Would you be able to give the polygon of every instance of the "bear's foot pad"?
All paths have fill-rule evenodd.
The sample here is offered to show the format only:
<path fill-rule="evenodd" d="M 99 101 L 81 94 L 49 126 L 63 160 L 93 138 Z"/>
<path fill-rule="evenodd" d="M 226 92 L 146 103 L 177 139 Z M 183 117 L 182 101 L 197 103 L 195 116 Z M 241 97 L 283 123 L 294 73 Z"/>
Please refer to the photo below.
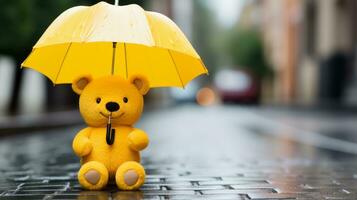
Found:
<path fill-rule="evenodd" d="M 94 185 L 95 185 L 99 182 L 100 178 L 100 173 L 95 170 L 90 170 L 84 174 L 85 179 L 90 183 Z"/>
<path fill-rule="evenodd" d="M 132 185 L 136 184 L 139 178 L 139 176 L 135 170 L 128 170 L 124 175 L 124 181 L 128 186 L 132 186 Z"/>
<path fill-rule="evenodd" d="M 141 164 L 137 162 L 133 161 L 128 161 L 123 163 L 123 164 L 119 166 L 116 172 L 115 180 L 117 185 L 120 190 L 135 190 L 139 188 L 144 183 L 145 179 L 145 171 Z"/>

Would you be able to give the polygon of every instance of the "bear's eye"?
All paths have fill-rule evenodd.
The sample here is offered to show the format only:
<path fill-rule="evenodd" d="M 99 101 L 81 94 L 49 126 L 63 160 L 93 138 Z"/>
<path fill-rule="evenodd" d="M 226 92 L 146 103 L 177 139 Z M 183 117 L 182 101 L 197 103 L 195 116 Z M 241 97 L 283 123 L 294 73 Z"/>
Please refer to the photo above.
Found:
<path fill-rule="evenodd" d="M 98 105 L 101 101 L 101 98 L 98 97 L 96 100 L 96 101 Z"/>
<path fill-rule="evenodd" d="M 128 98 L 126 97 L 124 97 L 123 100 L 124 103 L 127 103 L 128 102 Z"/>

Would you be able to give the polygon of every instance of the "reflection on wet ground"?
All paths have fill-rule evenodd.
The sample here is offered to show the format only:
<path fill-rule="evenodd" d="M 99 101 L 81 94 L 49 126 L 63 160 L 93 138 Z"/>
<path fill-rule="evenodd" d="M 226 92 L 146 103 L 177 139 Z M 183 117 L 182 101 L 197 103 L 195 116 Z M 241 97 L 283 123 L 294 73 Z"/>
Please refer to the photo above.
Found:
<path fill-rule="evenodd" d="M 83 191 L 76 180 L 76 173 L 80 163 L 71 151 L 71 142 L 76 132 L 82 128 L 77 126 L 4 138 L 0 141 L 0 171 L 3 177 L 0 181 L 1 198 L 10 199 L 166 199 L 261 199 L 265 198 L 278 199 L 356 199 L 357 191 L 357 147 L 354 143 L 355 139 L 353 130 L 357 130 L 357 125 L 352 124 L 353 116 L 343 122 L 348 129 L 348 137 L 335 137 L 336 133 L 328 133 L 320 130 L 337 130 L 342 125 L 338 118 L 329 118 L 327 125 L 324 117 L 305 116 L 266 110 L 231 106 L 227 107 L 211 107 L 181 106 L 165 110 L 146 113 L 138 126 L 148 132 L 151 142 L 149 148 L 143 152 L 143 162 L 148 174 L 147 181 L 140 191 L 130 192 L 120 192 L 112 185 L 102 192 Z"/>

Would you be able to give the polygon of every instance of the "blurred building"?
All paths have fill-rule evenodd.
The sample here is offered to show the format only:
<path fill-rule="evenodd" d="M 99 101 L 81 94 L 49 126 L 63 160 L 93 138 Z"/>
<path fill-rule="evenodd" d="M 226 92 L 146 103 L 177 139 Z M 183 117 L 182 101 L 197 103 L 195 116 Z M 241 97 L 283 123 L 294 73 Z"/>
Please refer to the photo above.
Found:
<path fill-rule="evenodd" d="M 175 22 L 180 28 L 184 33 L 189 40 L 193 39 L 192 38 L 192 26 L 193 4 L 192 0 L 151 0 L 148 4 L 148 9 L 152 11 L 158 12 L 167 16 Z M 150 104 L 150 106 L 157 106 L 162 108 L 165 105 L 170 105 L 174 103 L 177 98 L 185 97 L 187 96 L 192 97 L 190 88 L 191 86 L 190 84 L 186 86 L 186 90 L 175 88 L 160 88 L 152 90 L 149 94 L 146 100 L 147 104 Z M 195 96 L 196 91 L 194 90 L 193 96 Z"/>
<path fill-rule="evenodd" d="M 355 13 L 357 9 L 357 2 L 354 0 L 313 0 L 305 0 L 301 6 L 302 18 L 302 25 L 299 51 L 299 55 L 300 60 L 298 73 L 299 81 L 299 88 L 298 93 L 305 98 L 301 100 L 323 103 L 347 103 L 348 99 L 356 97 L 357 93 L 353 94 L 351 89 L 357 88 L 357 77 L 352 75 L 356 69 L 355 53 L 357 49 L 356 37 L 357 25 L 357 17 Z M 304 77 L 309 74 L 311 74 L 308 79 Z M 353 104 L 357 104 L 356 100 Z"/>
<path fill-rule="evenodd" d="M 275 74 L 273 82 L 273 100 L 278 103 L 286 103 L 290 104 L 294 103 L 301 104 L 340 103 L 353 102 L 357 105 L 357 77 L 354 72 L 356 68 L 355 56 L 356 52 L 356 40 L 357 18 L 355 12 L 357 9 L 357 2 L 354 0 L 286 0 L 282 1 L 270 0 L 249 0 L 246 5 L 240 20 L 240 25 L 253 27 L 261 30 L 266 44 L 266 53 L 273 67 Z"/>

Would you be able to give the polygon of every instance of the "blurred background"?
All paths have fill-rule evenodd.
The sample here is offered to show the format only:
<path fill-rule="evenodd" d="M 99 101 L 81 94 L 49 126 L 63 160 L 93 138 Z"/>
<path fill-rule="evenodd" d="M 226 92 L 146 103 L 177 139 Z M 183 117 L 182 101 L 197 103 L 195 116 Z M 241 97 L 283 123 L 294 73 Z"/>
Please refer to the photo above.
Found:
<path fill-rule="evenodd" d="M 160 12 L 168 16 L 178 24 L 201 56 L 211 75 L 197 78 L 185 89 L 153 89 L 147 97 L 147 107 L 161 107 L 187 103 L 205 106 L 224 104 L 256 105 L 298 108 L 334 108 L 352 110 L 357 107 L 357 65 L 356 61 L 357 49 L 356 35 L 357 31 L 357 2 L 352 0 L 202 0 L 120 0 L 121 5 L 136 3 L 142 5 L 145 9 Z M 0 13 L 0 88 L 0 116 L 18 114 L 36 114 L 46 112 L 76 109 L 78 97 L 72 92 L 69 85 L 59 85 L 54 87 L 48 79 L 39 73 L 28 69 L 21 70 L 20 65 L 31 51 L 32 47 L 51 22 L 64 10 L 77 5 L 91 5 L 99 1 L 91 0 L 58 0 L 54 1 L 32 0 L 21 0 L 11 1 L 1 0 Z"/>
<path fill-rule="evenodd" d="M 148 194 L 156 189 L 161 198 L 155 199 L 172 199 L 161 195 L 173 192 L 173 199 L 183 191 L 176 191 L 170 175 L 182 177 L 188 183 L 191 194 L 224 194 L 256 192 L 259 197 L 273 198 L 285 193 L 310 193 L 327 195 L 315 199 L 356 199 L 357 171 L 357 0 L 120 0 L 120 5 L 135 3 L 147 10 L 157 11 L 170 17 L 182 29 L 201 57 L 209 71 L 209 76 L 201 76 L 192 81 L 185 89 L 169 88 L 152 89 L 146 97 L 144 114 L 137 126 L 150 134 L 150 148 L 143 152 L 143 162 L 151 179 L 160 181 L 146 188 Z M 53 20 L 62 12 L 73 6 L 96 4 L 99 0 L 0 0 L 0 173 L 3 177 L 0 195 L 13 195 L 21 199 L 21 194 L 47 195 L 39 199 L 52 199 L 51 195 L 69 192 L 76 193 L 79 187 L 75 177 L 79 162 L 71 150 L 71 141 L 76 133 L 85 126 L 78 110 L 78 97 L 72 90 L 70 85 L 54 85 L 43 75 L 30 69 L 20 69 L 20 65 L 30 53 L 33 46 Z M 49 190 L 63 183 L 62 191 Z M 271 190 L 276 187 L 277 182 L 285 189 Z M 251 185 L 243 180 L 259 180 Z M 184 185 L 178 181 L 176 186 L 178 190 Z M 166 180 L 170 187 L 161 186 Z M 201 170 L 204 165 L 212 170 Z M 192 177 L 204 177 L 198 181 Z M 262 183 L 268 184 L 268 193 L 265 187 Z M 201 183 L 204 189 L 197 191 Z M 27 135 L 11 133 L 32 133 Z M 195 199 L 191 196 L 181 199 Z M 8 133 L 12 137 L 2 137 Z M 304 199 L 314 199 L 307 195 Z M 191 168 L 190 164 L 199 166 Z"/>

